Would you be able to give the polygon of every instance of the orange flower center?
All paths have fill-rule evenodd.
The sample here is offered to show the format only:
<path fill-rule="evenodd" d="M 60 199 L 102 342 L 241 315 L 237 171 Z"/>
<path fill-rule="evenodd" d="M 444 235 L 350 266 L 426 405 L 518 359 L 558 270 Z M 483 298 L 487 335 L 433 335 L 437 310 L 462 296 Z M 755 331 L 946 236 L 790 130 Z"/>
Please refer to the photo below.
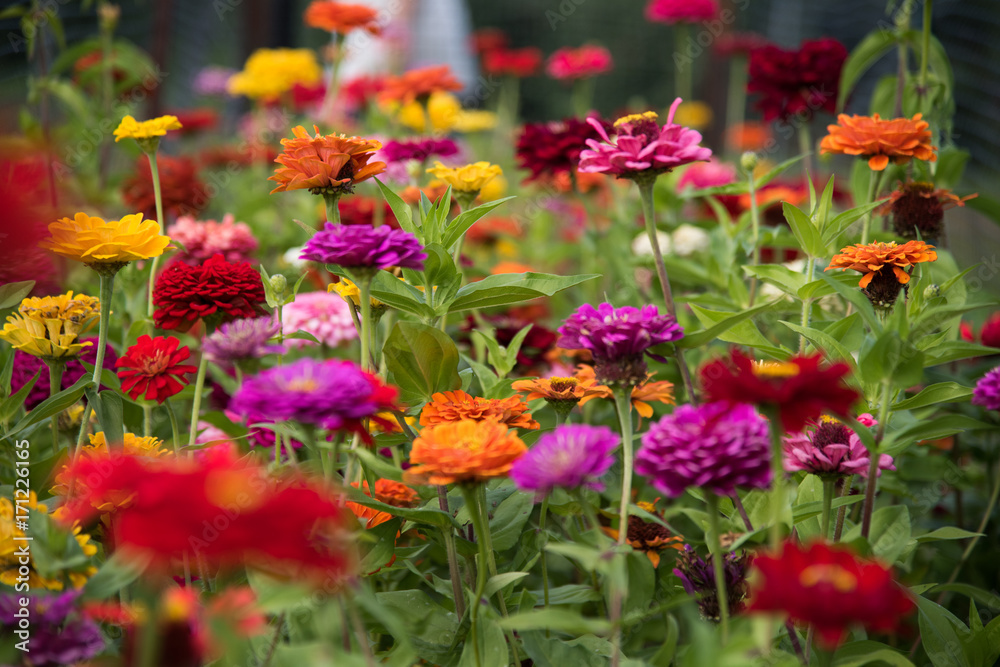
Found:
<path fill-rule="evenodd" d="M 302 392 L 312 392 L 316 390 L 318 386 L 317 382 L 311 378 L 297 378 L 288 383 L 287 389 L 291 391 Z"/>
<path fill-rule="evenodd" d="M 754 361 L 752 370 L 755 376 L 773 378 L 784 378 L 797 376 L 800 372 L 799 366 L 790 362 L 760 361 Z"/>
<path fill-rule="evenodd" d="M 832 585 L 838 592 L 847 593 L 854 591 L 857 587 L 857 577 L 853 574 L 840 566 L 831 564 L 815 564 L 804 569 L 799 576 L 800 585 L 809 588 L 824 583 Z"/>
<path fill-rule="evenodd" d="M 170 359 L 169 355 L 158 349 L 155 353 L 141 360 L 138 370 L 143 374 L 150 377 L 156 376 L 162 374 L 169 365 Z"/>

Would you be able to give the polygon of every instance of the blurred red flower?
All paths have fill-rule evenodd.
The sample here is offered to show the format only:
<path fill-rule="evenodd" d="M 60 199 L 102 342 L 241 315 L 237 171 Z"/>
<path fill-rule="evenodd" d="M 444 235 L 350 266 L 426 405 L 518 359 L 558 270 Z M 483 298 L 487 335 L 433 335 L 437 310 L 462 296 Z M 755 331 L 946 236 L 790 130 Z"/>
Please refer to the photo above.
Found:
<path fill-rule="evenodd" d="M 510 76 L 521 78 L 532 76 L 538 73 L 543 57 L 541 50 L 533 47 L 517 49 L 500 48 L 487 51 L 483 56 L 483 69 L 488 74 L 500 76 Z"/>
<path fill-rule="evenodd" d="M 786 50 L 774 45 L 765 45 L 750 52 L 748 92 L 761 95 L 755 106 L 762 112 L 765 121 L 780 120 L 786 121 L 792 116 L 803 116 L 805 121 L 812 118 L 816 111 L 824 110 L 830 113 L 836 112 L 840 75 L 848 53 L 843 44 L 831 38 L 804 41 L 798 50 Z"/>
<path fill-rule="evenodd" d="M 209 198 L 205 183 L 200 180 L 196 163 L 190 158 L 159 155 L 157 159 L 164 216 L 195 215 L 207 205 Z M 144 218 L 158 221 L 161 226 L 165 226 L 166 221 L 157 219 L 156 206 L 150 166 L 147 158 L 143 154 L 136 162 L 134 175 L 122 184 L 122 196 L 130 211 L 142 213 Z"/>

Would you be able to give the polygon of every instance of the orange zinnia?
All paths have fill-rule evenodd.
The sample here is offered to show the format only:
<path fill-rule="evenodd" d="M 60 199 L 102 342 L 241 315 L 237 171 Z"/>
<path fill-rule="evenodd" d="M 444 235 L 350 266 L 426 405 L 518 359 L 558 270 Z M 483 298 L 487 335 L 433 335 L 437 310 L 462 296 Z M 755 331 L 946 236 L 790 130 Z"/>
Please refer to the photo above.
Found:
<path fill-rule="evenodd" d="M 926 121 L 921 120 L 923 114 L 916 114 L 912 119 L 902 118 L 882 120 L 877 113 L 872 116 L 849 116 L 842 114 L 838 116 L 838 125 L 828 125 L 829 134 L 820 143 L 821 153 L 843 154 L 866 157 L 871 170 L 882 171 L 887 167 L 891 158 L 896 164 L 905 164 L 912 158 L 929 161 L 936 161 L 936 147 L 930 144 L 932 134 Z"/>
<path fill-rule="evenodd" d="M 834 256 L 826 270 L 835 269 L 851 269 L 865 273 L 859 283 L 860 288 L 867 288 L 872 281 L 886 267 L 890 267 L 899 284 L 904 285 L 910 281 L 910 275 L 903 269 L 922 262 L 935 261 L 937 256 L 933 246 L 921 241 L 909 241 L 901 245 L 894 242 L 882 243 L 877 241 L 866 245 L 860 244 L 843 248 L 840 254 Z"/>
<path fill-rule="evenodd" d="M 403 104 L 425 99 L 435 92 L 461 90 L 463 86 L 454 76 L 447 65 L 442 65 L 413 69 L 399 76 L 391 77 L 386 81 L 385 86 L 379 96 L 381 101 L 394 101 Z"/>
<path fill-rule="evenodd" d="M 384 171 L 385 162 L 368 162 L 381 146 L 379 141 L 341 135 L 322 135 L 314 124 L 315 136 L 310 136 L 303 126 L 293 128 L 294 138 L 280 140 L 285 151 L 274 160 L 281 165 L 269 179 L 279 183 L 272 193 L 306 188 L 313 194 L 337 194 L 353 191 L 354 184 L 364 181 Z"/>
<path fill-rule="evenodd" d="M 534 429 L 540 428 L 539 422 L 533 420 L 528 411 L 528 404 L 517 395 L 504 399 L 488 399 L 480 397 L 474 397 L 460 390 L 435 393 L 422 409 L 419 422 L 421 426 L 432 426 L 444 423 L 453 423 L 465 420 L 479 421 L 492 421 L 515 428 Z"/>
<path fill-rule="evenodd" d="M 578 402 L 587 397 L 593 397 L 604 396 L 604 387 L 597 385 L 596 378 L 558 377 L 552 377 L 515 381 L 511 387 L 517 392 L 528 392 L 525 400 L 529 401 L 542 398 L 548 401 L 567 401 Z"/>
<path fill-rule="evenodd" d="M 631 405 L 640 416 L 639 425 L 641 429 L 641 417 L 649 418 L 653 416 L 653 409 L 649 402 L 655 401 L 671 405 L 675 404 L 673 392 L 673 384 L 668 381 L 649 382 L 656 373 L 650 373 L 647 377 L 645 383 L 635 386 L 632 391 L 631 398 Z M 596 376 L 593 366 L 582 364 L 577 367 L 575 378 L 582 383 L 592 383 L 589 394 L 581 400 L 581 405 L 594 398 L 601 398 L 614 399 L 613 391 L 608 386 L 596 384 Z"/>
<path fill-rule="evenodd" d="M 314 0 L 308 7 L 304 15 L 304 22 L 308 26 L 345 35 L 356 29 L 363 29 L 373 35 L 381 34 L 381 27 L 377 24 L 378 13 L 369 7 L 362 5 L 342 3 L 328 0 Z"/>
<path fill-rule="evenodd" d="M 375 483 L 375 491 L 374 498 L 380 502 L 397 507 L 406 508 L 413 507 L 419 499 L 417 492 L 404 484 L 386 479 L 378 479 Z M 345 506 L 360 520 L 364 520 L 367 528 L 372 528 L 394 518 L 391 514 L 364 506 L 354 502 L 348 501 Z M 365 495 L 371 497 L 367 482 L 362 482 L 362 489 Z M 358 482 L 352 482 L 352 486 L 358 488 Z"/>
<path fill-rule="evenodd" d="M 441 423 L 423 429 L 412 445 L 410 461 L 414 465 L 404 472 L 404 480 L 410 483 L 444 485 L 457 482 L 464 483 L 480 482 L 507 474 L 515 461 L 527 451 L 527 447 L 515 433 L 499 422 L 491 420 L 481 421 L 463 420 L 451 423 Z"/>
<path fill-rule="evenodd" d="M 626 542 L 634 549 L 644 552 L 654 568 L 658 567 L 661 557 L 659 552 L 665 549 L 683 550 L 684 538 L 680 535 L 672 535 L 668 529 L 659 523 L 647 521 L 636 515 L 629 515 L 628 520 Z M 639 507 L 648 512 L 662 518 L 662 513 L 655 508 L 658 498 L 652 502 L 638 502 Z M 614 539 L 618 540 L 619 530 L 608 527 L 602 527 L 603 532 Z"/>

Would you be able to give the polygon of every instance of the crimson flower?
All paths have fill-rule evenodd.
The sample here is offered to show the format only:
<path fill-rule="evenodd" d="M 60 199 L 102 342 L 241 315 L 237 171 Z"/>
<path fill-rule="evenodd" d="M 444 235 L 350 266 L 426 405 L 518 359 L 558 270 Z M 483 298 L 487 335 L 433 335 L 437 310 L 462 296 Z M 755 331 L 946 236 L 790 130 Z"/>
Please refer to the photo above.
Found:
<path fill-rule="evenodd" d="M 191 158 L 160 155 L 157 159 L 164 216 L 194 215 L 204 208 L 210 198 L 205 183 L 199 178 L 197 164 Z M 140 156 L 135 166 L 134 175 L 122 184 L 122 197 L 130 211 L 143 213 L 144 218 L 156 220 L 155 196 L 149 162 L 145 156 Z M 161 226 L 165 224 L 165 220 L 157 220 Z"/>
<path fill-rule="evenodd" d="M 841 643 L 852 626 L 860 625 L 870 630 L 891 632 L 899 626 L 901 619 L 914 610 L 914 602 L 904 588 L 893 580 L 890 568 L 878 562 L 859 558 L 847 547 L 817 542 L 804 547 L 793 542 L 786 542 L 780 554 L 760 554 L 753 560 L 753 567 L 757 576 L 752 576 L 749 611 L 754 612 L 781 611 L 795 621 L 803 622 L 815 628 L 818 640 L 827 648 L 834 648 Z"/>
<path fill-rule="evenodd" d="M 156 401 L 161 404 L 168 398 L 180 392 L 187 381 L 184 375 L 198 371 L 195 366 L 180 363 L 190 358 L 190 349 L 186 346 L 180 348 L 178 338 L 160 336 L 153 338 L 147 335 L 139 336 L 137 343 L 129 348 L 124 355 L 117 360 L 115 367 L 120 369 L 118 375 L 122 382 L 121 388 L 133 401 L 142 398 Z"/>
<path fill-rule="evenodd" d="M 835 113 L 838 96 L 840 75 L 848 53 L 843 44 L 831 38 L 804 41 L 798 50 L 786 50 L 774 45 L 767 45 L 751 51 L 749 61 L 749 77 L 747 92 L 761 94 L 756 106 L 762 112 L 765 121 L 780 120 L 786 121 L 792 116 L 804 115 L 805 120 L 812 118 L 815 112 L 819 110 Z"/>
<path fill-rule="evenodd" d="M 857 391 L 845 385 L 842 379 L 850 372 L 847 364 L 840 362 L 821 368 L 822 355 L 796 356 L 786 362 L 757 362 L 735 350 L 729 360 L 715 360 L 701 368 L 701 379 L 706 401 L 724 401 L 759 405 L 765 412 L 771 408 L 779 412 L 782 425 L 787 432 L 799 432 L 811 420 L 817 420 L 824 412 L 844 417 L 850 416 L 850 408 L 860 397 Z"/>
<path fill-rule="evenodd" d="M 516 150 L 519 167 L 532 173 L 525 181 L 542 180 L 561 173 L 569 173 L 578 167 L 580 153 L 587 148 L 587 140 L 598 140 L 602 137 L 589 121 L 571 117 L 558 121 L 525 124 L 517 141 Z M 612 123 L 601 119 L 595 119 L 605 133 L 612 132 Z"/>
<path fill-rule="evenodd" d="M 483 56 L 483 69 L 488 74 L 500 76 L 512 76 L 518 78 L 524 78 L 537 74 L 543 59 L 542 50 L 532 47 L 517 49 L 499 48 L 486 52 Z"/>
<path fill-rule="evenodd" d="M 242 318 L 255 318 L 264 313 L 261 303 L 265 302 L 265 294 L 259 273 L 247 263 L 231 263 L 225 260 L 221 254 L 217 254 L 199 266 L 191 266 L 178 261 L 172 264 L 158 277 L 154 290 L 154 303 L 157 307 L 153 317 L 157 328 L 186 332 L 200 319 L 207 319 L 214 325 Z"/>

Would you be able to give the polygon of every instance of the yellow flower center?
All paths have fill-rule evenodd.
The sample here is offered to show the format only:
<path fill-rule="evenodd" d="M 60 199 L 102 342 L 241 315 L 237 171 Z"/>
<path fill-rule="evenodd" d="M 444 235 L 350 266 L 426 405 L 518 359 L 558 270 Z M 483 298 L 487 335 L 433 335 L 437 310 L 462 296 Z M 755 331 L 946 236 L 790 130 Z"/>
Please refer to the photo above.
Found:
<path fill-rule="evenodd" d="M 614 122 L 614 126 L 616 128 L 628 123 L 633 123 L 645 120 L 649 121 L 653 121 L 658 118 L 658 114 L 653 111 L 649 111 L 639 114 L 631 114 L 621 117 Z"/>
<path fill-rule="evenodd" d="M 780 378 L 794 377 L 800 373 L 799 365 L 789 362 L 761 361 L 755 361 L 753 364 L 753 374 L 759 377 Z"/>
<path fill-rule="evenodd" d="M 318 388 L 318 384 L 313 378 L 296 378 L 288 383 L 287 389 L 291 391 L 302 392 L 313 392 Z"/>
<path fill-rule="evenodd" d="M 553 391 L 562 392 L 570 390 L 576 387 L 578 383 L 577 378 L 567 377 L 552 377 L 550 380 L 550 386 Z"/>
<path fill-rule="evenodd" d="M 820 418 L 820 422 L 826 424 L 831 424 L 838 425 L 842 422 L 832 417 L 827 415 L 822 415 Z"/>
<path fill-rule="evenodd" d="M 799 577 L 800 585 L 809 588 L 825 583 L 832 585 L 838 592 L 847 593 L 853 591 L 857 588 L 857 577 L 838 565 L 826 564 L 816 564 L 803 569 Z"/>

